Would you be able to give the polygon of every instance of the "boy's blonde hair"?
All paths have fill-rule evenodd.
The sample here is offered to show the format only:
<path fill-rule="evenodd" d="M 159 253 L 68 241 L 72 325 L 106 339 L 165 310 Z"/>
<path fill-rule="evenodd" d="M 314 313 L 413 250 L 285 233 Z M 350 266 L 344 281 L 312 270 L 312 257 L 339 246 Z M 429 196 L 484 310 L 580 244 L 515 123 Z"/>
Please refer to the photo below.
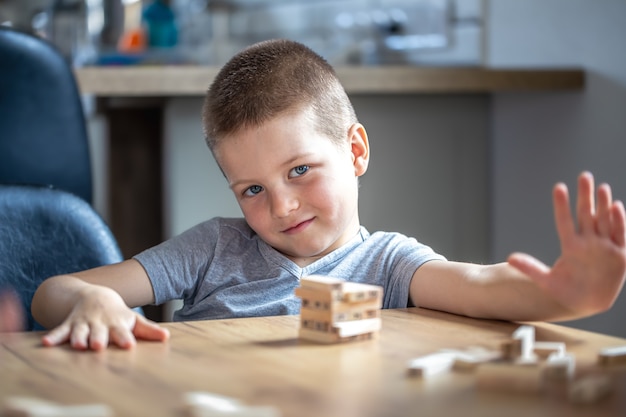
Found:
<path fill-rule="evenodd" d="M 349 127 L 357 120 L 353 107 L 332 66 L 323 58 L 307 47 L 297 42 L 279 39 L 260 42 L 243 50 L 228 61 L 220 71 L 210 87 L 203 106 L 203 120 L 205 137 L 211 151 L 225 137 L 247 128 L 258 126 L 278 116 L 307 109 L 312 109 L 317 131 L 338 143 L 342 143 L 347 137 Z"/>

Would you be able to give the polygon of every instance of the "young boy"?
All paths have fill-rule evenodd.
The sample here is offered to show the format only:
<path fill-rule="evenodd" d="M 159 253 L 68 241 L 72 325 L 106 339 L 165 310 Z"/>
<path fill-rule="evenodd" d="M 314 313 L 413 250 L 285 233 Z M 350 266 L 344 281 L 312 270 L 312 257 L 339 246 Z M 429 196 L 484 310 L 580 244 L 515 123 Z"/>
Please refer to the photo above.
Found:
<path fill-rule="evenodd" d="M 526 254 L 512 254 L 506 264 L 478 265 L 449 261 L 412 238 L 395 233 L 370 233 L 360 225 L 358 210 L 358 178 L 366 172 L 370 155 L 368 138 L 332 68 L 322 58 L 301 44 L 281 39 L 254 44 L 231 59 L 218 74 L 208 93 L 203 112 L 206 138 L 210 148 L 242 210 L 245 219 L 211 219 L 174 238 L 121 263 L 46 280 L 33 296 L 33 315 L 44 327 L 55 328 L 42 338 L 47 347 L 70 341 L 72 348 L 101 350 L 111 343 L 127 349 L 135 344 L 137 339 L 167 340 L 168 331 L 140 316 L 128 308 L 182 298 L 185 304 L 175 315 L 175 320 L 186 320 L 288 314 L 298 314 L 300 303 L 293 293 L 303 275 L 320 274 L 383 286 L 385 309 L 415 305 L 474 317 L 510 320 L 562 320 L 591 315 L 610 308 L 622 288 L 626 271 L 626 217 L 622 203 L 612 200 L 609 185 L 599 185 L 595 204 L 593 179 L 589 173 L 582 173 L 578 180 L 577 225 L 573 222 L 566 185 L 556 184 L 553 197 L 557 229 L 563 253 L 551 268 Z"/>

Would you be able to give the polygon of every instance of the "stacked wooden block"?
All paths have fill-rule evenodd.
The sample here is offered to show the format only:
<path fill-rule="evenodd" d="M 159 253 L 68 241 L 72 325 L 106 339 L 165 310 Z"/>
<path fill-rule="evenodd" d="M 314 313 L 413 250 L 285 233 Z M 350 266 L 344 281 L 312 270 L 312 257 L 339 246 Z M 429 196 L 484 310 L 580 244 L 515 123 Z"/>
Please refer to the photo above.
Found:
<path fill-rule="evenodd" d="M 300 279 L 300 287 L 296 288 L 295 293 L 302 301 L 299 335 L 300 338 L 323 343 L 336 343 L 373 338 L 381 328 L 380 310 L 382 306 L 382 287 L 372 285 L 349 282 L 337 278 L 317 276 L 307 276 Z"/>

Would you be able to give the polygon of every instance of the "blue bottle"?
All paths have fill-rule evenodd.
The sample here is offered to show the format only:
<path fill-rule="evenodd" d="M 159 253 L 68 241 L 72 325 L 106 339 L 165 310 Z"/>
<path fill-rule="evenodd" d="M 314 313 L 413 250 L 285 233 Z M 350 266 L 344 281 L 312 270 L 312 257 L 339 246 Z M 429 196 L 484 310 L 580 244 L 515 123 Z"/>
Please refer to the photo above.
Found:
<path fill-rule="evenodd" d="M 174 47 L 178 41 L 178 30 L 174 13 L 171 8 L 160 0 L 155 0 L 142 11 L 142 18 L 146 26 L 147 36 L 147 43 L 149 47 L 162 48 Z"/>

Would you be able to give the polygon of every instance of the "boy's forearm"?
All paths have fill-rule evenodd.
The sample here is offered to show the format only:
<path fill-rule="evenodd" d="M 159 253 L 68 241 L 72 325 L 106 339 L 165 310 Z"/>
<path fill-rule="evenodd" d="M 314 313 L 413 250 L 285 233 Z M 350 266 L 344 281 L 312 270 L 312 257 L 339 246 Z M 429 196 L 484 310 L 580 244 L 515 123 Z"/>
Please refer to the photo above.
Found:
<path fill-rule="evenodd" d="M 468 294 L 476 297 L 476 301 L 471 303 L 474 312 L 471 316 L 515 321 L 559 321 L 576 318 L 576 313 L 569 310 L 548 295 L 524 274 L 506 263 L 501 263 L 496 265 L 480 266 L 474 276 L 470 278 Z"/>
<path fill-rule="evenodd" d="M 476 318 L 495 319 L 514 321 L 555 321 L 575 318 L 575 314 L 565 308 L 547 295 L 523 274 L 506 263 L 490 265 L 479 265 L 454 262 L 436 262 L 425 263 L 416 273 L 411 286 L 411 296 L 416 305 L 428 308 L 451 312 Z M 433 286 L 434 281 L 439 282 Z"/>

